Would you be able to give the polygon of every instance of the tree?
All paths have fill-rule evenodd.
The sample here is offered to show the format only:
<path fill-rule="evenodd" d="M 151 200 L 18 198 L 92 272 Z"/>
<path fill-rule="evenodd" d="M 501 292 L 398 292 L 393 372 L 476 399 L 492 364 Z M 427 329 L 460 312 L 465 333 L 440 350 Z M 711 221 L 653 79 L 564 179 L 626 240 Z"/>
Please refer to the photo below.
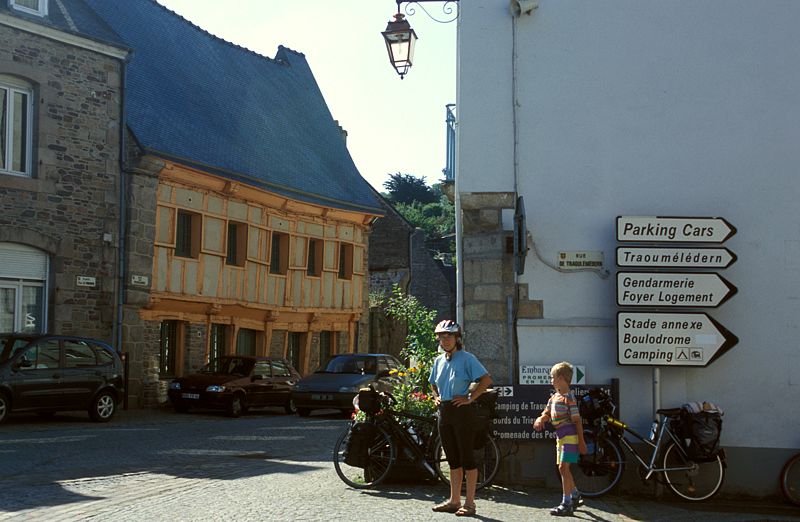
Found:
<path fill-rule="evenodd" d="M 403 174 L 399 173 L 389 174 L 390 179 L 384 182 L 384 187 L 388 192 L 388 199 L 393 203 L 399 203 L 410 204 L 414 202 L 427 203 L 436 203 L 439 199 L 439 195 L 430 187 L 425 182 L 425 177 L 418 177 L 408 174 Z"/>

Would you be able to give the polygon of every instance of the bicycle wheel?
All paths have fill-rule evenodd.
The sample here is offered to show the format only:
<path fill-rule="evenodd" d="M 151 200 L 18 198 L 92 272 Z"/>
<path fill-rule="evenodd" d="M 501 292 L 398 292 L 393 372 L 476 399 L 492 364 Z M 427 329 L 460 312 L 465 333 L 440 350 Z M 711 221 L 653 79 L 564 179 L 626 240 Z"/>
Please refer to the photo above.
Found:
<path fill-rule="evenodd" d="M 500 461 L 500 454 L 499 449 L 494 438 L 489 436 L 485 445 L 482 449 L 474 450 L 475 459 L 478 472 L 476 491 L 491 485 L 499 469 Z M 450 467 L 446 459 L 446 455 L 441 443 L 441 439 L 437 439 L 433 454 L 433 461 L 434 467 L 440 479 L 449 486 L 450 482 Z M 466 480 L 462 480 L 462 491 L 466 492 Z"/>
<path fill-rule="evenodd" d="M 795 505 L 800 506 L 800 454 L 797 454 L 788 460 L 784 466 L 780 475 L 780 484 L 781 490 L 786 500 Z"/>
<path fill-rule="evenodd" d="M 719 455 L 713 460 L 709 462 L 696 462 L 688 458 L 683 448 L 672 441 L 667 447 L 664 453 L 663 465 L 665 469 L 663 473 L 668 486 L 675 494 L 684 499 L 692 501 L 700 501 L 709 499 L 717 493 L 722 485 L 724 477 L 724 465 Z M 671 471 L 670 468 L 685 468 Z"/>
<path fill-rule="evenodd" d="M 345 461 L 347 449 L 349 445 L 352 425 L 345 430 L 335 444 L 333 459 L 335 470 L 340 479 L 351 487 L 361 489 L 369 488 L 379 484 L 387 477 L 396 460 L 396 446 L 387 432 L 381 426 L 376 426 L 376 434 L 368 447 L 365 466 L 359 467 L 350 465 Z"/>
<path fill-rule="evenodd" d="M 617 442 L 602 434 L 596 436 L 592 430 L 585 430 L 584 435 L 588 453 L 580 456 L 578 464 L 571 467 L 576 487 L 583 497 L 598 497 L 611 491 L 620 481 L 624 468 L 624 463 L 621 450 Z"/>

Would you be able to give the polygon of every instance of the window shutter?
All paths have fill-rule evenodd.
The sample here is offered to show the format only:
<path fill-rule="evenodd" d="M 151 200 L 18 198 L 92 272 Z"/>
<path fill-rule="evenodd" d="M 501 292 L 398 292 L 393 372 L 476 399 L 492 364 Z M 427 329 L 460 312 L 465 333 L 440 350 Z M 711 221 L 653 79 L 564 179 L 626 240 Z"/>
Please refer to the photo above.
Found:
<path fill-rule="evenodd" d="M 23 279 L 46 280 L 48 268 L 48 257 L 46 253 L 28 246 L 10 243 L 0 243 L 0 277 L 5 278 Z"/>

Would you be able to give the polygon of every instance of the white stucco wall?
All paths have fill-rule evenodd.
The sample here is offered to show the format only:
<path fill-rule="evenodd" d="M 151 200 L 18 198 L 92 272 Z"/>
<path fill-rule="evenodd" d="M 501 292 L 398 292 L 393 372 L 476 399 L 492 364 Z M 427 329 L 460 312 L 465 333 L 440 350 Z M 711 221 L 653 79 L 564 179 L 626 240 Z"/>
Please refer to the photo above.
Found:
<path fill-rule="evenodd" d="M 529 285 L 531 298 L 543 300 L 544 320 L 519 321 L 520 364 L 550 364 L 564 359 L 587 366 L 588 382 L 603 382 L 612 377 L 621 378 L 623 410 L 634 425 L 645 426 L 651 414 L 651 368 L 616 365 L 614 225 L 616 215 L 722 216 L 739 230 L 725 245 L 740 257 L 732 267 L 718 272 L 738 287 L 740 293 L 709 314 L 738 336 L 739 344 L 707 368 L 662 368 L 662 406 L 676 406 L 688 400 L 711 400 L 726 408 L 723 442 L 728 447 L 790 448 L 798 445 L 797 417 L 784 415 L 800 402 L 800 211 L 800 2 L 790 0 L 754 2 L 739 0 L 606 1 L 541 0 L 538 11 L 513 23 L 505 0 L 473 0 L 461 2 L 459 42 L 457 191 L 462 192 L 499 192 L 513 190 L 512 53 L 516 52 L 517 123 L 519 143 L 517 187 L 526 204 L 528 227 L 540 256 L 555 264 L 558 251 L 603 250 L 611 276 L 605 279 L 591 273 L 562 274 L 545 266 L 531 250 L 521 282 Z"/>

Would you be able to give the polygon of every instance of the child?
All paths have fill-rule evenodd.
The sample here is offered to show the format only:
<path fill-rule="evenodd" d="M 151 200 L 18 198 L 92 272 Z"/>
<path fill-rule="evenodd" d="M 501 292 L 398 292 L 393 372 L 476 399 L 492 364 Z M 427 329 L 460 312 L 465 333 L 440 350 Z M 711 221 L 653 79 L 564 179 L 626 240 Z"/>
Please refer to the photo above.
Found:
<path fill-rule="evenodd" d="M 586 454 L 586 446 L 584 441 L 582 424 L 576 400 L 569 387 L 572 379 L 573 369 L 572 365 L 566 362 L 562 362 L 553 366 L 550 373 L 551 382 L 555 389 L 541 415 L 534 421 L 533 426 L 536 431 L 541 431 L 547 421 L 551 422 L 556 431 L 557 438 L 556 451 L 556 462 L 561 476 L 563 497 L 561 504 L 550 510 L 551 515 L 560 516 L 572 515 L 576 506 L 583 505 L 583 500 L 577 490 L 570 469 L 570 464 L 578 462 L 579 454 Z"/>

